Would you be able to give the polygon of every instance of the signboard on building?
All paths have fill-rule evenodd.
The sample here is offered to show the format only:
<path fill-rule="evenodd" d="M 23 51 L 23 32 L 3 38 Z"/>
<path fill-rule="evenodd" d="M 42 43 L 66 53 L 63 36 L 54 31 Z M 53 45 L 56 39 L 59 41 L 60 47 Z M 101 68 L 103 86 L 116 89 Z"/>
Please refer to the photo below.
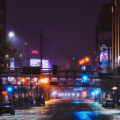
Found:
<path fill-rule="evenodd" d="M 41 60 L 39 59 L 30 59 L 30 66 L 33 67 L 40 67 L 41 64 Z M 50 68 L 50 65 L 49 60 L 47 60 L 43 59 L 42 62 L 42 68 L 45 69 Z"/>
<path fill-rule="evenodd" d="M 110 49 L 105 45 L 107 44 L 102 44 L 102 46 L 100 48 L 100 63 L 101 73 L 107 73 L 107 69 L 108 67 L 111 63 L 111 47 Z"/>
<path fill-rule="evenodd" d="M 32 54 L 39 54 L 38 50 L 32 50 Z"/>
<path fill-rule="evenodd" d="M 10 58 L 10 70 L 15 70 L 15 62 L 14 58 Z"/>

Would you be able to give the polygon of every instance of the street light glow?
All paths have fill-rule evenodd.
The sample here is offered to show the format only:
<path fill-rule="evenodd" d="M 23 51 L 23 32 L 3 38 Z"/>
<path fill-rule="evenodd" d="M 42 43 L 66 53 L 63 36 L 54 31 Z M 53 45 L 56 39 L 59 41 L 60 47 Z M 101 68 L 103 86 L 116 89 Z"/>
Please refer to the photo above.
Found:
<path fill-rule="evenodd" d="M 25 78 L 22 78 L 21 81 L 23 84 L 25 82 Z"/>
<path fill-rule="evenodd" d="M 86 57 L 84 58 L 79 60 L 79 65 L 83 65 L 83 64 L 91 62 L 90 61 L 90 57 Z"/>
<path fill-rule="evenodd" d="M 48 78 L 42 78 L 41 80 L 40 78 L 40 83 L 42 83 L 46 84 L 50 81 L 49 80 Z"/>
<path fill-rule="evenodd" d="M 14 32 L 10 31 L 8 34 L 9 38 L 14 38 L 15 36 Z"/>
<path fill-rule="evenodd" d="M 112 90 L 117 90 L 118 88 L 119 87 L 116 86 L 112 87 Z"/>
<path fill-rule="evenodd" d="M 85 59 L 83 59 L 81 61 L 83 65 L 85 63 Z"/>
<path fill-rule="evenodd" d="M 90 57 L 85 57 L 85 60 L 87 63 L 90 62 Z"/>
<path fill-rule="evenodd" d="M 88 83 L 89 81 L 89 75 L 87 74 L 83 74 L 81 77 L 81 79 L 84 81 L 82 82 Z"/>
<path fill-rule="evenodd" d="M 83 64 L 81 60 L 80 59 L 79 63 L 81 66 Z"/>

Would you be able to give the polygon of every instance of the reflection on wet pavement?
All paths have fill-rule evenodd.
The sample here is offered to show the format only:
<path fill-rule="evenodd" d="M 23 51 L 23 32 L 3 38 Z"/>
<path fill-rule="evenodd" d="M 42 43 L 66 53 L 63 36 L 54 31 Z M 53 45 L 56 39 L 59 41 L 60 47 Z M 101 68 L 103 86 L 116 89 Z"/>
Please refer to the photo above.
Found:
<path fill-rule="evenodd" d="M 15 116 L 5 115 L 0 116 L 0 120 L 120 120 L 120 110 L 114 109 L 106 109 L 100 106 L 102 105 L 97 102 L 92 102 L 80 101 L 74 100 L 76 101 L 57 100 L 53 101 L 51 101 L 47 102 L 46 106 L 42 107 L 32 107 L 31 109 L 23 110 L 17 110 Z"/>
<path fill-rule="evenodd" d="M 82 111 L 78 112 L 73 112 L 72 114 L 75 116 L 77 120 L 92 120 L 94 117 L 94 119 L 98 117 L 99 115 L 95 112 L 85 111 Z"/>

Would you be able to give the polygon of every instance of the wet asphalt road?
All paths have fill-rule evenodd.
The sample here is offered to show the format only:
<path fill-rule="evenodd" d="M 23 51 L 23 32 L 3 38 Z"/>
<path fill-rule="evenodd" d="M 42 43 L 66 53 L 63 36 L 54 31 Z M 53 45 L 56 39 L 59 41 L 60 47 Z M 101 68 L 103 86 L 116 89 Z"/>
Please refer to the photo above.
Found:
<path fill-rule="evenodd" d="M 54 116 L 52 116 L 50 120 L 111 120 L 112 116 L 111 118 L 111 115 L 100 114 L 99 111 L 99 109 L 98 104 L 94 105 L 96 104 L 80 101 L 63 101 L 60 103 L 56 104 L 55 108 L 53 109 L 54 113 L 55 111 Z"/>
<path fill-rule="evenodd" d="M 0 116 L 0 120 L 120 120 L 120 110 L 118 109 L 106 109 L 102 108 L 100 104 L 96 103 L 89 102 L 85 101 L 69 101 L 63 100 L 65 101 L 57 100 L 52 100 L 47 102 L 45 107 L 33 107 L 29 109 L 23 110 L 16 110 L 16 115 L 12 116 L 7 114 Z"/>

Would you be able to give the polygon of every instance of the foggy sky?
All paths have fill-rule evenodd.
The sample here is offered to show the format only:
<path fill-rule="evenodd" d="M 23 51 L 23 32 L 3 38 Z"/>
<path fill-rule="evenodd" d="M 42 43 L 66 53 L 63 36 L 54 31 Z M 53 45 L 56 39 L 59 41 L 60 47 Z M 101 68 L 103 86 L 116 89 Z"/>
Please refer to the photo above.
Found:
<path fill-rule="evenodd" d="M 14 44 L 21 49 L 22 49 L 23 44 L 26 40 L 30 46 L 31 49 L 38 49 L 40 48 L 39 37 L 40 32 L 42 29 L 44 36 L 44 57 L 47 58 L 47 57 L 55 63 L 53 64 L 58 64 L 64 66 L 66 66 L 67 61 L 68 61 L 74 56 L 80 58 L 86 56 L 93 56 L 93 55 L 95 48 L 95 26 L 97 25 L 98 21 L 98 16 L 101 9 L 102 4 L 111 0 L 8 0 L 7 3 L 7 31 L 11 30 L 15 31 L 16 35 L 16 41 L 14 41 Z"/>

